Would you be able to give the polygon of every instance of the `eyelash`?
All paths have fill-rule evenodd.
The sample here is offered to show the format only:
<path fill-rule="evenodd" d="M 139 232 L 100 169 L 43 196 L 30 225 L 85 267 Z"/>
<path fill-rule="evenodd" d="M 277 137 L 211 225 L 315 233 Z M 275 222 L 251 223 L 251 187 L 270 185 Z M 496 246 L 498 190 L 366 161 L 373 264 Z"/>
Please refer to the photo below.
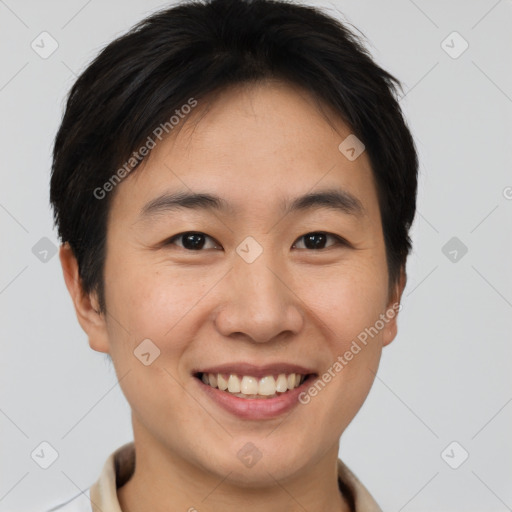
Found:
<path fill-rule="evenodd" d="M 328 249 L 337 245 L 342 246 L 350 246 L 349 242 L 337 235 L 328 232 L 320 231 L 313 231 L 300 236 L 297 240 L 302 239 L 308 235 L 316 235 L 320 234 L 325 235 L 334 239 L 336 243 L 332 245 L 325 248 L 319 249 L 309 249 L 311 251 L 323 251 Z M 187 232 L 183 232 L 175 235 L 164 242 L 165 246 L 171 245 L 175 245 L 174 242 L 182 237 L 186 235 L 192 234 L 197 235 L 203 235 L 208 238 L 214 241 L 216 245 L 221 245 L 216 242 L 214 238 L 201 232 L 193 231 L 189 231 Z M 186 251 L 191 252 L 200 252 L 204 249 L 194 250 L 188 249 L 182 246 L 178 246 Z M 307 247 L 301 250 L 308 250 Z M 297 241 L 293 244 L 296 245 Z"/>

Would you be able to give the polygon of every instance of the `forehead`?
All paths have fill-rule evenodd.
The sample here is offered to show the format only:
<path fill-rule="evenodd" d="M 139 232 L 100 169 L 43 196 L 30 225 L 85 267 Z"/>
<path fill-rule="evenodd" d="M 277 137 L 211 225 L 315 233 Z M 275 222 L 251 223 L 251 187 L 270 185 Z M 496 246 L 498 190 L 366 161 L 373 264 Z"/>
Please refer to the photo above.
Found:
<path fill-rule="evenodd" d="M 177 131 L 161 141 L 156 140 L 156 145 L 138 170 L 123 180 L 116 191 L 113 208 L 121 208 L 133 218 L 158 209 L 166 200 L 163 196 L 208 195 L 216 197 L 230 214 L 242 214 L 253 206 L 260 207 L 275 205 L 275 211 L 291 210 L 298 202 L 293 199 L 320 191 L 338 191 L 337 197 L 331 193 L 331 201 L 340 204 L 345 199 L 345 207 L 355 206 L 352 210 L 370 214 L 376 200 L 376 192 L 369 160 L 365 152 L 352 162 L 339 150 L 339 146 L 351 133 L 349 127 L 326 107 L 322 113 L 320 104 L 304 90 L 281 82 L 227 88 L 212 101 L 204 100 L 183 120 Z"/>

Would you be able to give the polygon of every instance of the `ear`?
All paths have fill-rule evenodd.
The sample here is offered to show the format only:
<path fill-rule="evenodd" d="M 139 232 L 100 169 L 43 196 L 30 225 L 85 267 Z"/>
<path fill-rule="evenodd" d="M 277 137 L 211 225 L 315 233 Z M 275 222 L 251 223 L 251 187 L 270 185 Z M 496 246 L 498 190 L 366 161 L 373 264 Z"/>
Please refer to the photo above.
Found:
<path fill-rule="evenodd" d="M 390 295 L 385 314 L 387 319 L 382 338 L 382 347 L 386 346 L 393 341 L 397 334 L 397 319 L 398 313 L 401 308 L 400 301 L 407 281 L 405 267 L 401 268 L 399 279 Z"/>
<path fill-rule="evenodd" d="M 67 242 L 61 245 L 59 252 L 59 256 L 66 285 L 74 305 L 78 320 L 82 328 L 88 336 L 90 347 L 94 350 L 107 353 L 109 352 L 109 346 L 105 316 L 99 312 L 99 304 L 95 294 L 85 294 L 82 287 L 82 283 L 79 276 L 78 263 L 69 244 Z"/>

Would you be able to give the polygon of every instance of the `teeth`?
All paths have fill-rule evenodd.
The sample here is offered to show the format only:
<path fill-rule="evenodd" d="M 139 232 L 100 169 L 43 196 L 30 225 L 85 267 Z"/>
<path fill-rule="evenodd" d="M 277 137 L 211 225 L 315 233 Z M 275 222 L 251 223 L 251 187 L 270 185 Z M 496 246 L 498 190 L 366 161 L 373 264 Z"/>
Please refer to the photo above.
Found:
<path fill-rule="evenodd" d="M 286 375 L 282 374 L 281 373 L 276 381 L 276 391 L 279 392 L 284 392 L 288 390 L 287 381 Z"/>
<path fill-rule="evenodd" d="M 257 398 L 259 396 L 263 396 L 267 397 L 276 396 L 276 393 L 283 393 L 299 386 L 305 380 L 305 375 L 297 374 L 293 373 L 288 375 L 280 374 L 276 378 L 272 375 L 266 376 L 258 380 L 258 379 L 252 376 L 242 376 L 241 378 L 235 374 L 230 374 L 227 378 L 221 374 L 202 373 L 201 380 L 206 384 L 223 391 L 227 391 L 241 397 Z"/>
<path fill-rule="evenodd" d="M 220 390 L 224 390 L 223 391 L 228 389 L 228 381 L 220 374 L 218 374 L 217 379 L 217 385 Z"/>
<path fill-rule="evenodd" d="M 241 382 L 241 387 L 240 385 L 241 393 L 248 395 L 254 394 L 258 394 L 258 381 L 256 378 L 248 376 L 244 376 Z"/>
<path fill-rule="evenodd" d="M 275 380 L 273 376 L 267 376 L 260 379 L 258 389 L 258 394 L 265 396 L 273 395 L 276 391 L 276 385 Z"/>
<path fill-rule="evenodd" d="M 235 375 L 231 374 L 229 377 L 228 382 L 228 391 L 232 393 L 237 393 L 241 392 L 241 386 L 240 379 Z"/>

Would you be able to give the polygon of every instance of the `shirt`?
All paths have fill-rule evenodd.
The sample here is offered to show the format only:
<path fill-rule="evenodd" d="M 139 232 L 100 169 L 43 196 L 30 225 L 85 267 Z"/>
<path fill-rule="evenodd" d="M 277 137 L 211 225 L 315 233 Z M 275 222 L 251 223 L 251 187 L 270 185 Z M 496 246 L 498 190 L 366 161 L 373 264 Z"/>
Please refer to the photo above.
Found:
<path fill-rule="evenodd" d="M 122 512 L 117 495 L 117 489 L 130 479 L 135 469 L 135 447 L 133 441 L 123 445 L 110 454 L 104 464 L 98 480 L 90 487 L 83 492 L 67 501 L 47 511 L 48 512 Z M 337 463 L 338 471 L 338 482 L 340 490 L 354 512 L 382 512 L 382 510 L 365 487 L 344 463 L 339 458 Z"/>

